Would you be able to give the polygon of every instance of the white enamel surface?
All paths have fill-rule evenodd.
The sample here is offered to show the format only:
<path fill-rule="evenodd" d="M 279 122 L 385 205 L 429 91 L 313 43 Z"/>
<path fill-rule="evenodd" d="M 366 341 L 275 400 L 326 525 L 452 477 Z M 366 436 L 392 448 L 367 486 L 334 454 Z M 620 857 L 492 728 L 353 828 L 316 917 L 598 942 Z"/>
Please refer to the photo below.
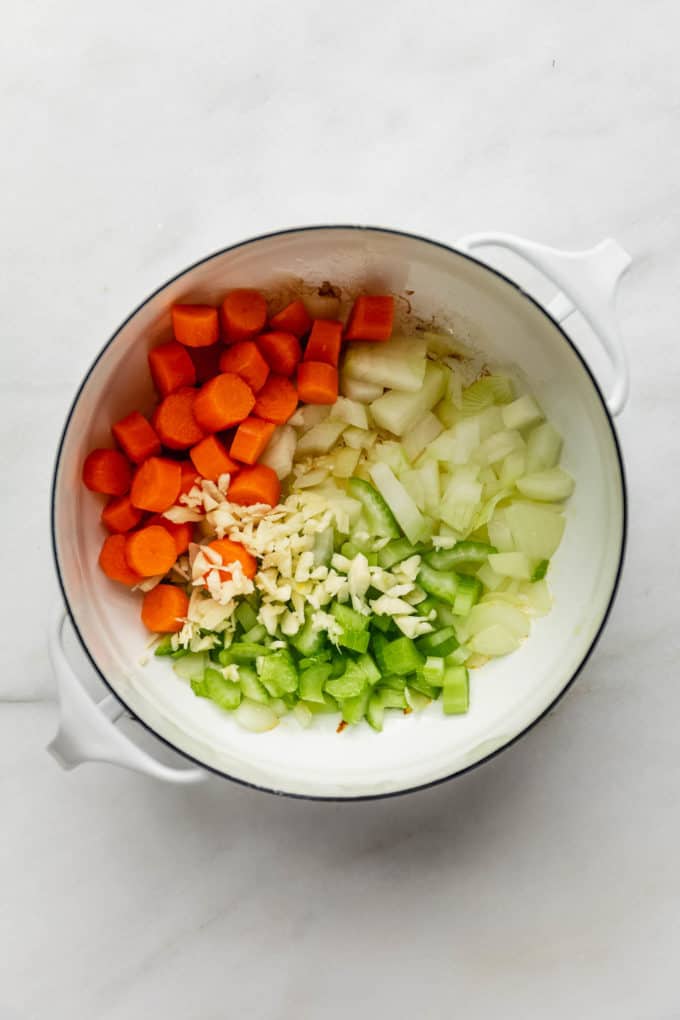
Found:
<path fill-rule="evenodd" d="M 80 633 L 101 673 L 124 702 L 157 733 L 194 758 L 240 780 L 280 791 L 324 796 L 353 797 L 408 789 L 451 775 L 501 747 L 530 724 L 553 702 L 581 663 L 603 620 L 618 570 L 622 524 L 621 478 L 611 431 L 599 397 L 579 358 L 544 314 L 511 285 L 473 262 L 429 243 L 381 232 L 346 229 L 297 232 L 256 241 L 203 263 L 157 294 L 127 323 L 100 358 L 80 394 L 63 444 L 56 496 L 56 538 L 62 578 Z M 556 608 L 534 625 L 531 637 L 517 653 L 471 674 L 471 712 L 462 718 L 444 718 L 437 704 L 421 715 L 404 717 L 392 712 L 382 736 L 362 726 L 337 736 L 330 716 L 302 732 L 293 719 L 284 719 L 276 730 L 262 737 L 246 733 L 216 707 L 198 698 L 159 660 L 139 664 L 148 638 L 138 618 L 137 600 L 102 576 L 96 561 L 103 534 L 98 519 L 101 503 L 78 482 L 83 458 L 93 446 L 107 441 L 108 424 L 133 406 L 146 406 L 152 398 L 146 365 L 147 348 L 167 336 L 170 304 L 181 299 L 214 299 L 231 287 L 248 284 L 276 294 L 294 275 L 318 283 L 328 279 L 349 290 L 357 286 L 411 292 L 413 314 L 453 324 L 485 352 L 491 362 L 508 368 L 537 395 L 548 416 L 565 437 L 564 463 L 578 482 L 569 507 L 566 534 L 550 573 Z"/>

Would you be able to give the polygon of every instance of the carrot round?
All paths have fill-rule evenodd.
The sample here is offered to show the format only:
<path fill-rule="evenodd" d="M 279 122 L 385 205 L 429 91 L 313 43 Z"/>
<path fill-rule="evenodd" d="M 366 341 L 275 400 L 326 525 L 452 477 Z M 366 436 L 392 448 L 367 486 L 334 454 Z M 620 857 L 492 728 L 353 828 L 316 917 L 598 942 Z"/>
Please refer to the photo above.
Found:
<path fill-rule="evenodd" d="M 283 332 L 268 332 L 259 336 L 257 340 L 257 346 L 269 366 L 274 373 L 284 376 L 291 376 L 302 357 L 300 342 L 294 334 Z"/>
<path fill-rule="evenodd" d="M 294 413 L 297 407 L 298 395 L 295 386 L 288 378 L 277 375 L 270 375 L 261 390 L 257 393 L 254 408 L 254 415 L 276 424 L 284 424 Z"/>
<path fill-rule="evenodd" d="M 138 574 L 146 577 L 165 574 L 175 563 L 177 556 L 175 540 L 165 528 L 157 525 L 150 525 L 133 532 L 126 537 L 125 556 L 129 567 Z"/>
<path fill-rule="evenodd" d="M 251 339 L 263 330 L 266 322 L 267 311 L 265 299 L 258 291 L 250 289 L 237 289 L 230 292 L 222 302 L 221 311 L 222 324 L 226 340 L 230 343 Z"/>
<path fill-rule="evenodd" d="M 253 341 L 243 341 L 234 344 L 226 349 L 220 357 L 219 366 L 220 371 L 239 375 L 249 386 L 253 392 L 259 391 L 266 381 L 269 374 L 269 366 Z"/>
<path fill-rule="evenodd" d="M 220 343 L 216 343 L 206 347 L 198 347 L 188 348 L 188 352 L 195 369 L 196 382 L 200 384 L 207 381 L 215 375 L 219 373 L 220 369 L 219 365 L 221 356 L 225 349 L 224 345 Z"/>
<path fill-rule="evenodd" d="M 308 313 L 302 300 L 295 300 L 286 306 L 279 312 L 270 319 L 270 324 L 273 329 L 290 333 L 295 335 L 300 338 L 309 332 L 312 325 L 312 321 Z"/>
<path fill-rule="evenodd" d="M 162 397 L 182 387 L 195 385 L 196 379 L 196 372 L 191 358 L 186 348 L 175 340 L 161 345 L 149 351 L 148 358 L 150 370 L 155 387 Z"/>
<path fill-rule="evenodd" d="M 204 439 L 190 450 L 189 454 L 197 472 L 204 478 L 215 481 L 223 474 L 232 474 L 240 468 L 231 457 L 221 440 L 212 434 Z"/>
<path fill-rule="evenodd" d="M 109 500 L 101 514 L 101 520 L 111 533 L 124 533 L 137 526 L 144 516 L 142 511 L 133 506 L 128 495 L 118 496 Z"/>
<path fill-rule="evenodd" d="M 385 341 L 391 337 L 394 317 L 394 298 L 390 296 L 362 296 L 355 299 L 346 328 L 345 339 L 350 340 Z"/>
<path fill-rule="evenodd" d="M 182 471 L 179 463 L 159 457 L 151 457 L 139 466 L 134 476 L 130 492 L 130 498 L 133 505 L 139 509 L 162 513 L 175 503 L 180 493 Z"/>
<path fill-rule="evenodd" d="M 312 404 L 333 404 L 338 398 L 338 372 L 336 368 L 323 362 L 306 361 L 299 366 L 297 375 L 298 393 L 302 402 Z"/>
<path fill-rule="evenodd" d="M 166 584 L 158 584 L 144 595 L 141 612 L 142 621 L 149 630 L 156 633 L 171 633 L 180 631 L 188 611 L 189 600 L 185 592 L 176 585 Z"/>
<path fill-rule="evenodd" d="M 274 423 L 253 417 L 249 417 L 240 424 L 233 439 L 229 454 L 237 460 L 249 465 L 255 464 L 266 448 L 276 428 Z"/>
<path fill-rule="evenodd" d="M 154 414 L 154 424 L 161 441 L 166 447 L 176 450 L 189 448 L 200 441 L 204 436 L 204 431 L 199 425 L 194 414 L 194 408 L 199 391 L 192 388 L 186 388 L 165 397 Z"/>
<path fill-rule="evenodd" d="M 251 505 L 261 503 L 274 506 L 278 503 L 280 495 L 280 482 L 275 472 L 266 465 L 257 465 L 245 468 L 231 481 L 227 496 L 229 501 L 242 505 Z"/>
<path fill-rule="evenodd" d="M 219 338 L 219 326 L 217 309 L 208 305 L 190 304 L 179 304 L 173 306 L 171 310 L 172 323 L 175 339 L 186 347 L 197 348 L 207 347 L 217 342 Z"/>
<path fill-rule="evenodd" d="M 175 542 L 176 552 L 178 556 L 186 552 L 193 537 L 194 526 L 192 522 L 188 522 L 176 523 L 169 520 L 159 513 L 150 518 L 147 522 L 148 525 L 160 526 L 166 530 L 171 536 Z"/>
<path fill-rule="evenodd" d="M 227 581 L 233 574 L 225 567 L 236 562 L 240 563 L 245 576 L 251 579 L 255 576 L 257 569 L 257 561 L 245 548 L 242 544 L 228 539 L 218 539 L 209 543 L 208 547 L 220 555 L 223 566 L 215 566 L 210 569 L 218 569 L 222 578 Z M 205 577 L 210 572 L 207 570 Z"/>
<path fill-rule="evenodd" d="M 122 534 L 113 534 L 106 538 L 101 549 L 98 562 L 101 569 L 110 579 L 117 581 L 129 587 L 139 583 L 143 578 L 129 566 L 125 554 L 126 536 Z"/>
<path fill-rule="evenodd" d="M 181 471 L 179 495 L 188 493 L 194 486 L 200 483 L 200 474 L 196 469 L 192 461 L 179 461 Z"/>
<path fill-rule="evenodd" d="M 135 464 L 140 463 L 148 457 L 161 453 L 161 443 L 154 429 L 147 419 L 139 411 L 134 411 L 112 426 L 112 432 L 115 439 L 127 457 Z"/>
<path fill-rule="evenodd" d="M 119 496 L 128 492 L 131 480 L 131 470 L 128 461 L 120 452 L 109 449 L 95 449 L 86 457 L 83 467 L 83 481 L 87 488 L 92 491 L 108 495 Z"/>
<path fill-rule="evenodd" d="M 203 385 L 199 391 L 194 404 L 193 412 L 200 427 L 207 432 L 221 431 L 244 420 L 253 408 L 255 401 L 251 388 L 237 375 L 232 373 L 221 373 Z"/>
<path fill-rule="evenodd" d="M 326 320 L 318 319 L 314 321 L 304 356 L 304 360 L 322 362 L 337 367 L 339 360 L 342 338 L 343 327 L 341 322 L 333 320 Z"/>

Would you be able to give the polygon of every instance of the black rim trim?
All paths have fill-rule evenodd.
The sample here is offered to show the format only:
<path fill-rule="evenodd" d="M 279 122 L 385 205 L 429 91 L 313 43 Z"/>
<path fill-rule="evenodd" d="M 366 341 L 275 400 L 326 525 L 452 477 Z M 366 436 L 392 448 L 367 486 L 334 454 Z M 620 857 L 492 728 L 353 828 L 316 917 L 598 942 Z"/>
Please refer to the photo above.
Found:
<path fill-rule="evenodd" d="M 356 224 L 319 224 L 285 229 L 255 236 L 218 250 L 196 261 L 170 278 L 147 297 L 128 315 L 100 350 L 79 385 L 68 412 L 57 448 L 51 488 L 50 526 L 52 550 L 58 582 L 67 612 L 81 647 L 99 677 L 111 693 L 150 734 L 172 750 L 200 768 L 245 787 L 279 796 L 302 800 L 337 802 L 354 802 L 386 799 L 430 789 L 467 773 L 490 761 L 511 747 L 534 728 L 559 702 L 574 683 L 589 660 L 605 628 L 618 592 L 626 551 L 628 527 L 628 502 L 626 476 L 621 448 L 614 423 L 599 385 L 583 356 L 561 326 L 540 303 L 508 276 L 471 255 L 445 243 L 417 234 L 390 228 Z M 201 761 L 175 745 L 137 715 L 111 686 L 93 657 L 79 629 L 66 592 L 58 559 L 55 524 L 57 479 L 65 438 L 78 401 L 94 370 L 105 353 L 120 333 L 139 311 L 168 286 L 189 272 L 219 256 L 257 242 L 281 236 L 321 230 L 357 230 L 392 235 L 422 242 L 459 256 L 481 267 L 504 281 L 525 298 L 556 328 L 579 360 L 592 384 L 604 411 L 609 426 L 617 457 L 621 480 L 622 512 L 622 531 L 618 565 L 609 601 L 599 626 L 581 661 L 569 680 L 549 705 L 523 729 L 501 746 L 473 763 L 446 776 L 406 789 L 374 794 L 363 794 L 345 797 L 295 793 L 255 784 L 231 775 Z"/>

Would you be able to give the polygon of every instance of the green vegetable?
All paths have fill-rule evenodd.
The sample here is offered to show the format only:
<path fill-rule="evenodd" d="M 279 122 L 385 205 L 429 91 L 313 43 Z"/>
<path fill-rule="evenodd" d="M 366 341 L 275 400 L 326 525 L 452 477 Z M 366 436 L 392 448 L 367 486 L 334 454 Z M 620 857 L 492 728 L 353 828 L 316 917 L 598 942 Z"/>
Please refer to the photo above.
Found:
<path fill-rule="evenodd" d="M 366 678 L 362 672 L 353 668 L 351 662 L 344 673 L 339 677 L 328 680 L 325 689 L 331 696 L 341 701 L 350 698 L 357 697 L 362 694 L 370 687 Z"/>
<path fill-rule="evenodd" d="M 454 569 L 463 563 L 478 564 L 484 563 L 488 556 L 497 552 L 495 547 L 487 543 L 472 541 L 460 541 L 451 549 L 446 550 L 442 549 L 434 551 L 426 555 L 426 562 L 435 569 L 445 571 Z"/>
<path fill-rule="evenodd" d="M 353 697 L 349 697 L 342 700 L 341 705 L 342 717 L 345 722 L 355 725 L 359 723 L 365 716 L 372 693 L 372 688 L 367 684 L 364 690 L 359 694 Z"/>
<path fill-rule="evenodd" d="M 225 649 L 220 655 L 229 661 L 221 663 L 227 665 L 233 662 L 249 661 L 254 660 L 262 656 L 268 656 L 272 654 L 271 650 L 267 645 L 242 642 L 233 642 L 228 649 Z"/>
<path fill-rule="evenodd" d="M 458 576 L 458 585 L 453 605 L 453 611 L 456 616 L 466 616 L 479 599 L 482 591 L 482 584 L 476 577 L 464 575 Z"/>
<path fill-rule="evenodd" d="M 546 575 L 549 565 L 549 559 L 543 559 L 536 564 L 531 576 L 531 581 L 536 582 L 542 580 Z"/>
<path fill-rule="evenodd" d="M 220 672 L 211 668 L 206 668 L 202 679 L 192 679 L 191 684 L 194 693 L 198 696 L 208 698 L 226 710 L 235 710 L 241 702 L 241 689 L 239 684 L 226 680 Z"/>
<path fill-rule="evenodd" d="M 172 655 L 173 651 L 171 636 L 166 634 L 158 643 L 154 651 L 154 655 L 159 657 Z"/>
<path fill-rule="evenodd" d="M 253 628 L 244 633 L 242 640 L 246 643 L 258 644 L 266 640 L 268 633 L 264 625 L 256 624 Z"/>
<path fill-rule="evenodd" d="M 296 690 L 298 686 L 298 674 L 292 657 L 287 650 L 283 649 L 271 654 L 260 661 L 259 678 L 262 684 L 272 697 L 278 697 Z"/>
<path fill-rule="evenodd" d="M 384 689 L 387 688 L 398 691 L 404 691 L 406 684 L 406 676 L 392 675 L 382 676 L 379 685 L 380 689 Z"/>
<path fill-rule="evenodd" d="M 374 692 L 370 697 L 366 709 L 366 719 L 370 726 L 377 732 L 382 731 L 384 719 L 384 706 L 380 693 Z"/>
<path fill-rule="evenodd" d="M 467 712 L 469 707 L 469 677 L 468 670 L 463 666 L 449 666 L 445 671 L 442 696 L 444 714 L 461 714 Z"/>
<path fill-rule="evenodd" d="M 458 587 L 459 579 L 455 573 L 444 573 L 433 568 L 427 563 L 422 563 L 417 576 L 417 582 L 421 588 L 442 602 L 453 605 Z"/>
<path fill-rule="evenodd" d="M 244 599 L 238 603 L 234 613 L 237 622 L 244 631 L 249 631 L 258 624 L 256 612 L 252 606 Z"/>
<path fill-rule="evenodd" d="M 431 535 L 431 525 L 418 508 L 417 504 L 404 486 L 395 475 L 394 471 L 387 464 L 378 462 L 369 468 L 369 473 L 380 494 L 394 516 L 395 520 L 411 543 L 422 541 Z"/>
<path fill-rule="evenodd" d="M 444 658 L 439 656 L 428 656 L 423 664 L 418 671 L 418 674 L 426 684 L 435 687 L 441 687 L 443 684 L 446 666 Z"/>
<path fill-rule="evenodd" d="M 378 565 L 384 569 L 388 569 L 408 558 L 413 555 L 421 553 L 424 547 L 421 545 L 413 545 L 405 538 L 400 538 L 390 542 L 381 549 L 378 553 Z"/>
<path fill-rule="evenodd" d="M 323 689 L 325 684 L 331 676 L 332 670 L 330 663 L 319 663 L 321 664 L 311 666 L 301 671 L 299 678 L 299 695 L 302 700 L 324 704 L 324 696 Z"/>
<path fill-rule="evenodd" d="M 391 617 L 387 616 L 374 614 L 370 618 L 370 626 L 383 633 L 387 633 L 392 629 L 393 625 Z"/>
<path fill-rule="evenodd" d="M 268 693 L 258 678 L 255 670 L 250 667 L 244 666 L 239 666 L 239 682 L 244 698 L 263 704 L 269 704 L 271 699 Z"/>
<path fill-rule="evenodd" d="M 425 660 L 424 656 L 420 653 L 412 640 L 404 636 L 385 644 L 381 649 L 379 655 L 376 649 L 376 658 L 384 664 L 383 673 L 388 674 L 405 675 L 419 668 Z"/>
<path fill-rule="evenodd" d="M 176 661 L 173 666 L 174 672 L 180 677 L 185 680 L 202 679 L 204 671 L 208 664 L 209 660 L 206 653 L 189 653 Z"/>
<path fill-rule="evenodd" d="M 303 656 L 312 656 L 317 654 L 322 651 L 326 643 L 325 635 L 322 631 L 314 629 L 312 623 L 312 614 L 311 610 L 306 610 L 305 615 L 305 622 L 297 634 L 288 639 L 291 645 Z"/>
<path fill-rule="evenodd" d="M 425 635 L 416 640 L 416 646 L 421 653 L 426 656 L 436 656 L 445 657 L 456 649 L 459 643 L 456 637 L 456 633 L 453 627 L 449 626 Z"/>
<path fill-rule="evenodd" d="M 359 501 L 371 532 L 378 537 L 387 537 L 398 538 L 401 534 L 398 524 L 392 512 L 379 492 L 370 484 L 364 480 L 356 477 L 348 480 L 347 490 L 348 494 Z"/>
<path fill-rule="evenodd" d="M 331 608 L 331 612 L 342 629 L 342 633 L 337 640 L 339 645 L 358 652 L 365 652 L 369 646 L 370 636 L 368 630 L 368 618 L 341 603 L 335 602 Z"/>

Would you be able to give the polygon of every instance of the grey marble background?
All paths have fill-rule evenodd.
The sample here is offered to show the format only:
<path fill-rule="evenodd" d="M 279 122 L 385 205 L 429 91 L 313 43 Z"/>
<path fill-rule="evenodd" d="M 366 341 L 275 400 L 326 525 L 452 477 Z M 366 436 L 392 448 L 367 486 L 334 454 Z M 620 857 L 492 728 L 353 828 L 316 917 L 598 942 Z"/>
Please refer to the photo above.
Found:
<path fill-rule="evenodd" d="M 4 582 L 0 594 L 4 660 L 0 684 L 0 1020 L 60 1020 L 373 1018 L 600 1018 L 664 1020 L 680 1016 L 680 821 L 679 534 L 680 402 L 679 9 L 673 0 L 557 4 L 538 0 L 404 3 L 191 3 L 11 0 L 3 6 L 0 39 L 0 281 Z M 204 253 L 263 230 L 324 221 L 372 222 L 452 240 L 475 229 L 505 230 L 568 248 L 615 236 L 636 258 L 619 294 L 619 314 L 633 375 L 632 396 L 619 424 L 629 474 L 631 521 L 629 553 L 619 599 L 598 651 L 566 699 L 529 737 L 480 770 L 424 794 L 384 802 L 342 806 L 278 800 L 213 779 L 202 789 L 177 790 L 101 765 L 63 774 L 43 751 L 57 719 L 44 635 L 56 594 L 48 540 L 47 497 L 57 437 L 73 392 L 100 345 L 132 308 L 161 281 Z"/>

